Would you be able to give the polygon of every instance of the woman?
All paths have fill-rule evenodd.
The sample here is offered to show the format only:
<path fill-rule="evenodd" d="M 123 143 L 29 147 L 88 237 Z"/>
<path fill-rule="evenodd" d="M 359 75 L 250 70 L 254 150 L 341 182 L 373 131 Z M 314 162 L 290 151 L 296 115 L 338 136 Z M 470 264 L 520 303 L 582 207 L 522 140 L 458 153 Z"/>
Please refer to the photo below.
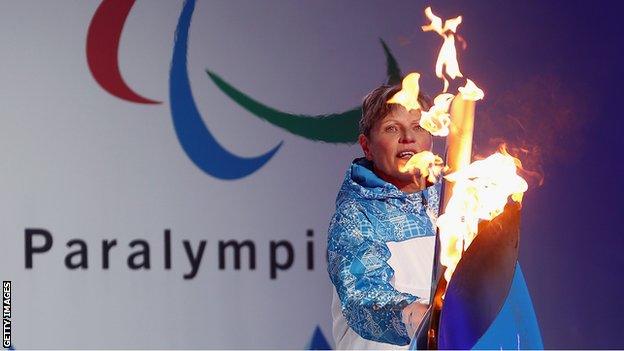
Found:
<path fill-rule="evenodd" d="M 401 89 L 401 85 L 379 87 L 366 96 L 363 103 L 359 142 L 366 157 L 354 160 L 347 172 L 336 201 L 336 212 L 330 223 L 328 239 L 328 272 L 335 287 L 332 306 L 334 339 L 337 349 L 407 349 L 413 334 L 426 310 L 431 281 L 435 234 L 433 222 L 438 213 L 439 195 L 435 185 L 425 183 L 424 178 L 400 171 L 413 154 L 432 149 L 432 136 L 419 126 L 420 110 L 408 111 L 400 104 L 387 104 L 388 100 Z M 420 105 L 426 108 L 430 105 L 419 95 Z"/>

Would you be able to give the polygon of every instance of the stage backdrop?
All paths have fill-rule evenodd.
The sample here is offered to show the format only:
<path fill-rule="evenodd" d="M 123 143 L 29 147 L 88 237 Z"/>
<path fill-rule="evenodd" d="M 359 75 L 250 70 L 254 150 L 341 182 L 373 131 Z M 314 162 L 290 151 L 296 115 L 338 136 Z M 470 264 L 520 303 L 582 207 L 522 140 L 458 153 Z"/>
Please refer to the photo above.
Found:
<path fill-rule="evenodd" d="M 14 348 L 300 348 L 333 344 L 329 309 L 332 289 L 325 266 L 326 232 L 339 185 L 351 160 L 360 155 L 354 124 L 362 96 L 388 79 L 388 65 L 406 72 L 421 71 L 423 88 L 435 95 L 442 86 L 432 73 L 441 38 L 421 31 L 425 2 L 241 1 L 74 1 L 2 1 L 0 14 L 0 279 L 12 282 L 11 334 Z M 564 45 L 555 34 L 540 42 L 547 30 L 565 31 L 565 20 L 543 20 L 543 31 L 527 31 L 521 21 L 535 21 L 533 10 L 556 17 L 557 6 L 532 4 L 530 8 L 441 3 L 439 11 L 444 18 L 464 13 L 463 35 L 470 46 L 460 53 L 460 66 L 486 90 L 485 107 L 498 92 L 506 92 L 547 71 L 566 82 L 577 69 L 559 70 L 553 62 L 540 66 L 544 56 L 530 56 L 535 44 L 547 58 L 553 45 Z M 582 228 L 558 231 L 558 223 L 570 219 L 569 213 L 556 209 L 548 219 L 541 218 L 551 199 L 567 192 L 564 186 L 549 188 L 548 176 L 543 188 L 527 193 L 520 259 L 528 258 L 524 271 L 547 347 L 583 347 L 584 336 L 596 336 L 595 324 L 570 317 L 571 307 L 594 319 L 599 310 L 587 304 L 589 293 L 604 289 L 578 289 L 584 282 L 560 278 L 569 269 L 588 266 L 572 260 L 573 245 L 566 241 L 567 252 L 542 246 L 564 237 L 583 238 Z M 589 346 L 615 346 L 616 324 L 601 327 L 607 341 Z M 600 270 L 600 282 L 607 281 L 608 268 Z M 551 292 L 562 285 L 567 297 Z"/>

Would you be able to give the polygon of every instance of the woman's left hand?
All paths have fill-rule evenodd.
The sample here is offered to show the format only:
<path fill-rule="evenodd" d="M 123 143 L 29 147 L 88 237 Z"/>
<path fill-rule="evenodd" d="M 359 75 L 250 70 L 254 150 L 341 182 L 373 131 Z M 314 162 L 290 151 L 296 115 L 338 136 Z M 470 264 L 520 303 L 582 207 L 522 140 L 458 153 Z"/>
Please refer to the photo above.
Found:
<path fill-rule="evenodd" d="M 405 307 L 402 312 L 402 319 L 406 326 L 407 327 L 408 335 L 413 336 L 420 324 L 429 307 L 429 305 L 421 303 L 417 301 Z"/>

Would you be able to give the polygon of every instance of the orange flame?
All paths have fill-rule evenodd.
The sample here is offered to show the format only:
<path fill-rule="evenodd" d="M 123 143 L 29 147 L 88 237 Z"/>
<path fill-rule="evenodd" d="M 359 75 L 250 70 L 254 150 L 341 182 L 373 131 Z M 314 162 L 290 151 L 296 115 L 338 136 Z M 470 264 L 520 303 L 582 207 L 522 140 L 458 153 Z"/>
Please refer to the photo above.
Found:
<path fill-rule="evenodd" d="M 476 85 L 472 80 L 468 79 L 467 80 L 466 86 L 458 88 L 458 90 L 462 96 L 463 99 L 466 100 L 475 101 L 480 100 L 484 98 L 484 92 L 478 87 Z"/>
<path fill-rule="evenodd" d="M 445 168 L 444 163 L 441 157 L 429 151 L 422 151 L 412 156 L 405 165 L 400 168 L 400 171 L 404 173 L 413 172 L 417 169 L 419 177 L 426 178 L 429 183 L 436 183 L 439 177 Z"/>
<path fill-rule="evenodd" d="M 390 98 L 386 103 L 395 103 L 400 104 L 405 107 L 407 111 L 420 109 L 421 107 L 418 101 L 419 91 L 419 83 L 420 73 L 409 73 L 402 81 L 402 89 Z"/>
<path fill-rule="evenodd" d="M 450 77 L 452 79 L 463 76 L 459 68 L 459 65 L 457 59 L 457 54 L 455 46 L 455 34 L 459 25 L 462 21 L 462 17 L 460 16 L 444 21 L 444 25 L 442 25 L 442 19 L 434 14 L 429 6 L 425 10 L 425 14 L 431 22 L 430 24 L 421 27 L 423 31 L 434 31 L 444 38 L 444 42 L 439 52 L 435 68 L 436 76 L 444 80 L 444 88 L 443 92 L 448 92 L 449 82 L 446 76 Z"/>
<path fill-rule="evenodd" d="M 447 136 L 449 133 L 449 127 L 451 122 L 450 115 L 448 112 L 451 103 L 455 95 L 448 93 L 444 93 L 437 96 L 434 100 L 433 106 L 427 111 L 421 113 L 419 124 L 422 128 L 426 130 L 435 136 Z"/>
<path fill-rule="evenodd" d="M 521 202 L 523 193 L 527 190 L 528 186 L 525 180 L 517 174 L 517 166 L 521 165 L 519 161 L 502 150 L 484 159 L 476 161 L 452 174 L 445 176 L 447 180 L 455 183 L 453 189 L 452 195 L 446 207 L 444 214 L 439 217 L 436 224 L 440 231 L 441 254 L 440 263 L 446 267 L 444 278 L 448 283 L 462 254 L 469 246 L 477 233 L 479 220 L 490 220 L 502 213 L 510 195 L 513 201 Z"/>

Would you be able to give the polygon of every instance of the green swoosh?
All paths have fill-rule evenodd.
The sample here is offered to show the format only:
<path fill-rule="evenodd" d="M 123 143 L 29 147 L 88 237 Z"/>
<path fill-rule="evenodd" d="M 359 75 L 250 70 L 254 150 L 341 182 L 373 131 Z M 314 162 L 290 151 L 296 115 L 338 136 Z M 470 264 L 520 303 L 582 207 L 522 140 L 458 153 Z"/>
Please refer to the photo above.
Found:
<path fill-rule="evenodd" d="M 310 140 L 334 143 L 356 143 L 359 134 L 358 123 L 361 116 L 361 108 L 359 107 L 340 113 L 325 115 L 306 115 L 283 112 L 259 102 L 229 84 L 216 74 L 206 69 L 208 75 L 220 90 L 241 106 L 254 115 L 276 126 L 284 129 L 294 134 Z M 400 69 L 390 50 L 381 38 L 380 40 L 386 56 L 388 84 L 394 84 L 400 82 L 402 78 Z"/>
<path fill-rule="evenodd" d="M 389 48 L 383 39 L 379 39 L 384 50 L 385 56 L 386 56 L 387 74 L 388 79 L 387 80 L 387 85 L 393 85 L 401 83 L 403 76 L 401 72 L 400 68 L 396 60 L 392 54 Z"/>

